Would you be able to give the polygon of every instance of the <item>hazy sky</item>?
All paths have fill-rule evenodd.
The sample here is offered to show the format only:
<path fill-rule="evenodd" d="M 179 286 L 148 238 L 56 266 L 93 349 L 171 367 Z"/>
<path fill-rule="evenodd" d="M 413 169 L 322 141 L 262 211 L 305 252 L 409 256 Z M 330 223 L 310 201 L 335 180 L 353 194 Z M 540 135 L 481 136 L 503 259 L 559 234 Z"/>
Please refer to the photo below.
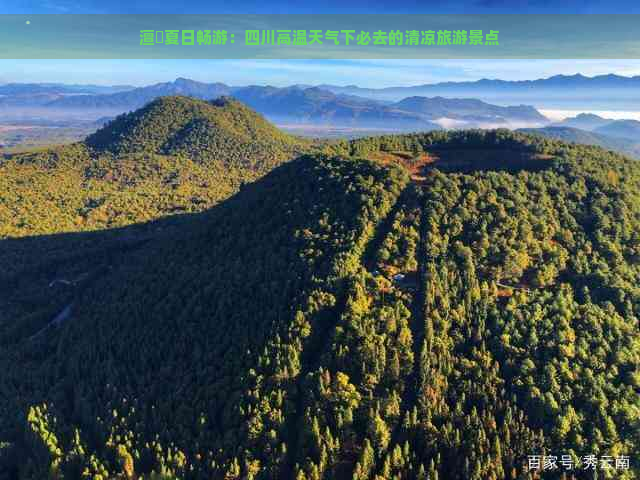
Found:
<path fill-rule="evenodd" d="M 313 84 L 326 83 L 375 87 L 496 78 L 512 80 L 533 79 L 555 75 L 580 73 L 591 76 L 601 74 L 640 75 L 640 61 L 630 60 L 303 60 L 0 60 L 0 83 L 15 82 L 47 82 L 144 85 L 184 77 L 207 82 L 219 81 L 234 85 L 258 84 L 289 85 L 294 83 Z M 635 0 L 464 0 L 460 1 L 440 0 L 313 0 L 250 0 L 230 2 L 226 0 L 184 0 L 180 1 L 136 0 L 0 0 L 0 13 L 40 14 L 61 13 L 69 14 L 94 13 L 375 13 L 640 13 L 640 3 Z"/>
<path fill-rule="evenodd" d="M 123 84 L 142 85 L 173 80 L 179 76 L 206 82 L 223 82 L 231 85 L 268 84 L 276 86 L 296 84 L 315 84 L 328 83 L 340 85 L 355 84 L 367 87 L 404 86 L 445 81 L 477 80 L 483 78 L 498 78 L 510 80 L 521 80 L 541 78 L 559 74 L 569 75 L 579 73 L 589 76 L 612 73 L 628 76 L 640 74 L 640 60 L 459 60 L 0 60 L 0 83 L 27 82 L 91 83 L 105 85 Z"/>

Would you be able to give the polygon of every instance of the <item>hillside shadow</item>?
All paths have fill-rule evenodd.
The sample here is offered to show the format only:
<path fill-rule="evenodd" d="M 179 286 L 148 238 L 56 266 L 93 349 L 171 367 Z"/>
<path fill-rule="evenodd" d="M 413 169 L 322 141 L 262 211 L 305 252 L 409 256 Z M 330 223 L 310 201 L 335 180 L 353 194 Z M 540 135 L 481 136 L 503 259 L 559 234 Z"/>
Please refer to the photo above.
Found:
<path fill-rule="evenodd" d="M 71 313 L 73 305 L 85 289 L 101 278 L 123 266 L 129 265 L 153 254 L 154 249 L 167 241 L 184 236 L 185 227 L 193 222 L 195 217 L 204 213 L 176 215 L 129 226 L 97 231 L 64 233 L 4 239 L 0 241 L 0 345 L 10 344 L 34 337 L 51 323 L 59 323 Z"/>
<path fill-rule="evenodd" d="M 471 174 L 475 172 L 501 172 L 516 173 L 524 171 L 537 172 L 547 169 L 552 168 L 556 157 L 522 149 L 496 146 L 487 146 L 483 147 L 454 145 L 426 147 L 419 151 L 381 150 L 368 154 L 367 158 L 386 166 L 391 165 L 398 165 L 404 168 L 410 175 L 413 182 L 417 184 L 424 184 L 430 172 L 436 169 L 446 173 L 454 173 Z"/>
<path fill-rule="evenodd" d="M 242 204 L 262 201 L 264 194 L 280 176 L 278 172 L 292 164 L 286 163 L 254 182 L 241 185 L 240 192 L 203 211 L 195 213 L 181 213 L 123 227 L 93 231 L 60 233 L 14 238 L 0 239 L 0 346 L 30 339 L 49 324 L 59 324 L 74 313 L 74 306 L 79 304 L 84 291 L 106 276 L 120 276 L 123 270 L 134 267 L 162 255 L 170 248 L 177 248 L 189 238 L 196 237 L 217 226 L 220 219 L 225 218 L 225 212 L 244 211 Z"/>
<path fill-rule="evenodd" d="M 555 158 L 553 155 L 547 155 L 519 149 L 512 149 L 501 147 L 467 148 L 462 147 L 440 148 L 428 148 L 423 155 L 423 171 L 435 168 L 447 173 L 471 173 L 479 171 L 503 171 L 513 173 L 523 171 L 536 172 L 550 168 Z"/>

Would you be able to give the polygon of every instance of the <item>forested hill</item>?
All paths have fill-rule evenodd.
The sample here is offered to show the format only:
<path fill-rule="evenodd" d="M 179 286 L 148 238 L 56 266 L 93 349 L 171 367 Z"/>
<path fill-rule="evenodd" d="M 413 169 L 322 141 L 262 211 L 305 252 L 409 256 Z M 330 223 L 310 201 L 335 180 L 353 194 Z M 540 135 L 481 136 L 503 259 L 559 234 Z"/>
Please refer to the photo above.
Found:
<path fill-rule="evenodd" d="M 87 145 L 96 149 L 110 151 L 117 154 L 139 152 L 151 152 L 169 154 L 188 153 L 196 157 L 210 157 L 234 161 L 233 155 L 241 154 L 245 158 L 267 157 L 289 150 L 295 143 L 293 138 L 283 133 L 257 113 L 233 98 L 223 97 L 209 102 L 188 97 L 160 97 L 137 110 L 120 116 L 86 139 Z"/>
<path fill-rule="evenodd" d="M 120 116 L 81 143 L 10 156 L 0 161 L 0 238 L 50 233 L 93 230 L 123 226 L 176 213 L 201 211 L 236 192 L 242 184 L 257 179 L 278 165 L 293 158 L 309 148 L 308 144 L 280 131 L 261 116 L 235 100 L 224 98 L 209 102 L 185 97 L 161 97 L 136 111 Z"/>
<path fill-rule="evenodd" d="M 37 315 L 17 304 L 0 324 L 0 472 L 10 479 L 355 479 L 540 479 L 527 469 L 527 455 L 630 456 L 631 469 L 598 474 L 605 478 L 638 479 L 640 386 L 640 169 L 637 163 L 604 151 L 499 130 L 369 138 L 335 146 L 342 156 L 306 155 L 283 165 L 207 212 L 149 225 L 144 242 L 85 258 L 82 238 L 66 236 L 9 240 L 14 251 L 35 250 L 41 242 L 57 253 L 73 248 L 74 255 L 60 254 L 51 265 L 29 265 L 1 283 L 0 298 L 24 299 L 27 279 L 39 294 Z M 591 478 L 580 465 L 565 478 Z M 73 282 L 52 286 L 50 275 Z"/>

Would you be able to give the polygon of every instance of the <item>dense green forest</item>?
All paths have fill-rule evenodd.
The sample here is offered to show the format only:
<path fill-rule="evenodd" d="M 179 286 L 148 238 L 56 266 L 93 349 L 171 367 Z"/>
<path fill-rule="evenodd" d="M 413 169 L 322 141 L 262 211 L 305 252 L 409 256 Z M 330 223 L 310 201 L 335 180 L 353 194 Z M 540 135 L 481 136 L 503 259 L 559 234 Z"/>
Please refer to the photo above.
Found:
<path fill-rule="evenodd" d="M 13 157 L 0 168 L 14 179 L 2 184 L 2 192 L 19 200 L 22 223 L 3 229 L 0 259 L 0 479 L 190 479 L 352 479 L 433 479 L 639 478 L 640 449 L 640 164 L 611 152 L 505 131 L 468 131 L 375 137 L 310 148 L 276 131 L 268 137 L 270 162 L 254 170 L 255 157 L 239 143 L 222 141 L 212 125 L 225 123 L 217 118 L 185 123 L 146 121 L 156 108 L 181 111 L 177 116 L 207 117 L 211 108 L 231 108 L 245 119 L 254 117 L 239 104 L 164 99 L 118 120 L 84 143 L 55 152 Z M 55 173 L 78 160 L 78 176 L 101 164 L 106 171 L 101 188 L 121 192 L 122 210 L 111 223 L 56 227 L 54 211 L 48 225 L 27 223 L 45 218 L 46 212 L 32 213 L 44 199 L 18 197 L 21 168 L 32 172 L 31 181 L 44 181 L 40 169 Z M 227 149 L 229 166 L 247 165 L 258 180 L 226 191 L 182 215 L 166 216 L 171 210 L 132 201 L 151 190 L 171 206 L 170 188 L 160 182 L 145 190 L 129 189 L 119 161 L 156 179 L 160 158 L 200 166 L 207 173 Z M 568 455 L 575 470 L 529 471 L 528 455 Z M 630 458 L 630 469 L 583 470 L 586 455 Z M 55 198 L 59 211 L 72 212 L 76 205 L 70 179 L 67 192 L 62 184 Z M 230 118 L 230 127 L 215 126 L 224 132 L 257 131 Z M 206 158 L 197 158 L 197 145 L 213 146 Z M 305 149 L 309 152 L 285 163 L 286 156 Z M 46 197 L 45 183 L 28 187 Z M 137 151 L 144 138 L 149 150 Z"/>
<path fill-rule="evenodd" d="M 257 114 L 233 99 L 225 98 L 210 102 L 184 97 L 163 97 L 134 112 L 121 115 L 81 143 L 9 156 L 0 162 L 0 238 L 39 234 L 103 229 L 123 226 L 176 213 L 202 211 L 239 190 L 242 184 L 253 181 L 285 161 L 308 149 L 309 145 L 281 132 Z"/>

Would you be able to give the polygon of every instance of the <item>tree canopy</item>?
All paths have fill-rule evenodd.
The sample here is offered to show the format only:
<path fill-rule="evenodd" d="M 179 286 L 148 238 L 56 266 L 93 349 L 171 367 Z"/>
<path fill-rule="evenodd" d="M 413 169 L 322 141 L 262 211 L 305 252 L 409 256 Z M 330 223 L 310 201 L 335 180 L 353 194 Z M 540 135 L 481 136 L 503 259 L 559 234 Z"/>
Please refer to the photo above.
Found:
<path fill-rule="evenodd" d="M 0 168 L 13 175 L 2 188 L 11 195 L 20 195 L 19 180 L 37 182 L 47 170 L 62 182 L 61 167 L 77 174 L 50 196 L 34 182 L 32 204 L 0 202 L 1 208 L 17 208 L 24 220 L 4 227 L 0 253 L 0 478 L 5 479 L 354 479 L 483 479 L 588 478 L 580 463 L 585 455 L 631 457 L 629 470 L 599 470 L 600 478 L 638 479 L 640 450 L 640 164 L 611 152 L 503 131 L 466 131 L 379 137 L 334 143 L 280 165 L 253 182 L 192 209 L 192 214 L 162 218 L 166 209 L 139 214 L 129 196 L 114 195 L 124 201 L 119 215 L 107 214 L 120 229 L 56 233 L 53 216 L 76 208 L 72 182 L 84 177 L 93 196 L 100 187 L 128 193 L 127 181 L 149 180 L 135 195 L 154 190 L 171 206 L 170 188 L 158 178 L 162 162 L 188 162 L 172 165 L 180 177 L 204 164 L 176 141 L 154 141 L 149 153 L 128 151 L 128 142 L 94 139 L 61 152 L 18 156 Z M 578 466 L 574 472 L 529 472 L 527 455 L 568 455 Z M 183 126 L 165 126 L 204 139 L 210 124 Z M 27 218 L 45 218 L 48 205 L 58 205 L 48 226 L 28 224 Z M 103 165 L 115 173 L 102 184 L 90 179 Z M 146 112 L 116 120 L 109 138 L 120 138 L 118 122 L 131 123 Z M 210 108 L 186 103 L 179 108 Z M 61 230 L 74 231 L 71 221 Z"/>

